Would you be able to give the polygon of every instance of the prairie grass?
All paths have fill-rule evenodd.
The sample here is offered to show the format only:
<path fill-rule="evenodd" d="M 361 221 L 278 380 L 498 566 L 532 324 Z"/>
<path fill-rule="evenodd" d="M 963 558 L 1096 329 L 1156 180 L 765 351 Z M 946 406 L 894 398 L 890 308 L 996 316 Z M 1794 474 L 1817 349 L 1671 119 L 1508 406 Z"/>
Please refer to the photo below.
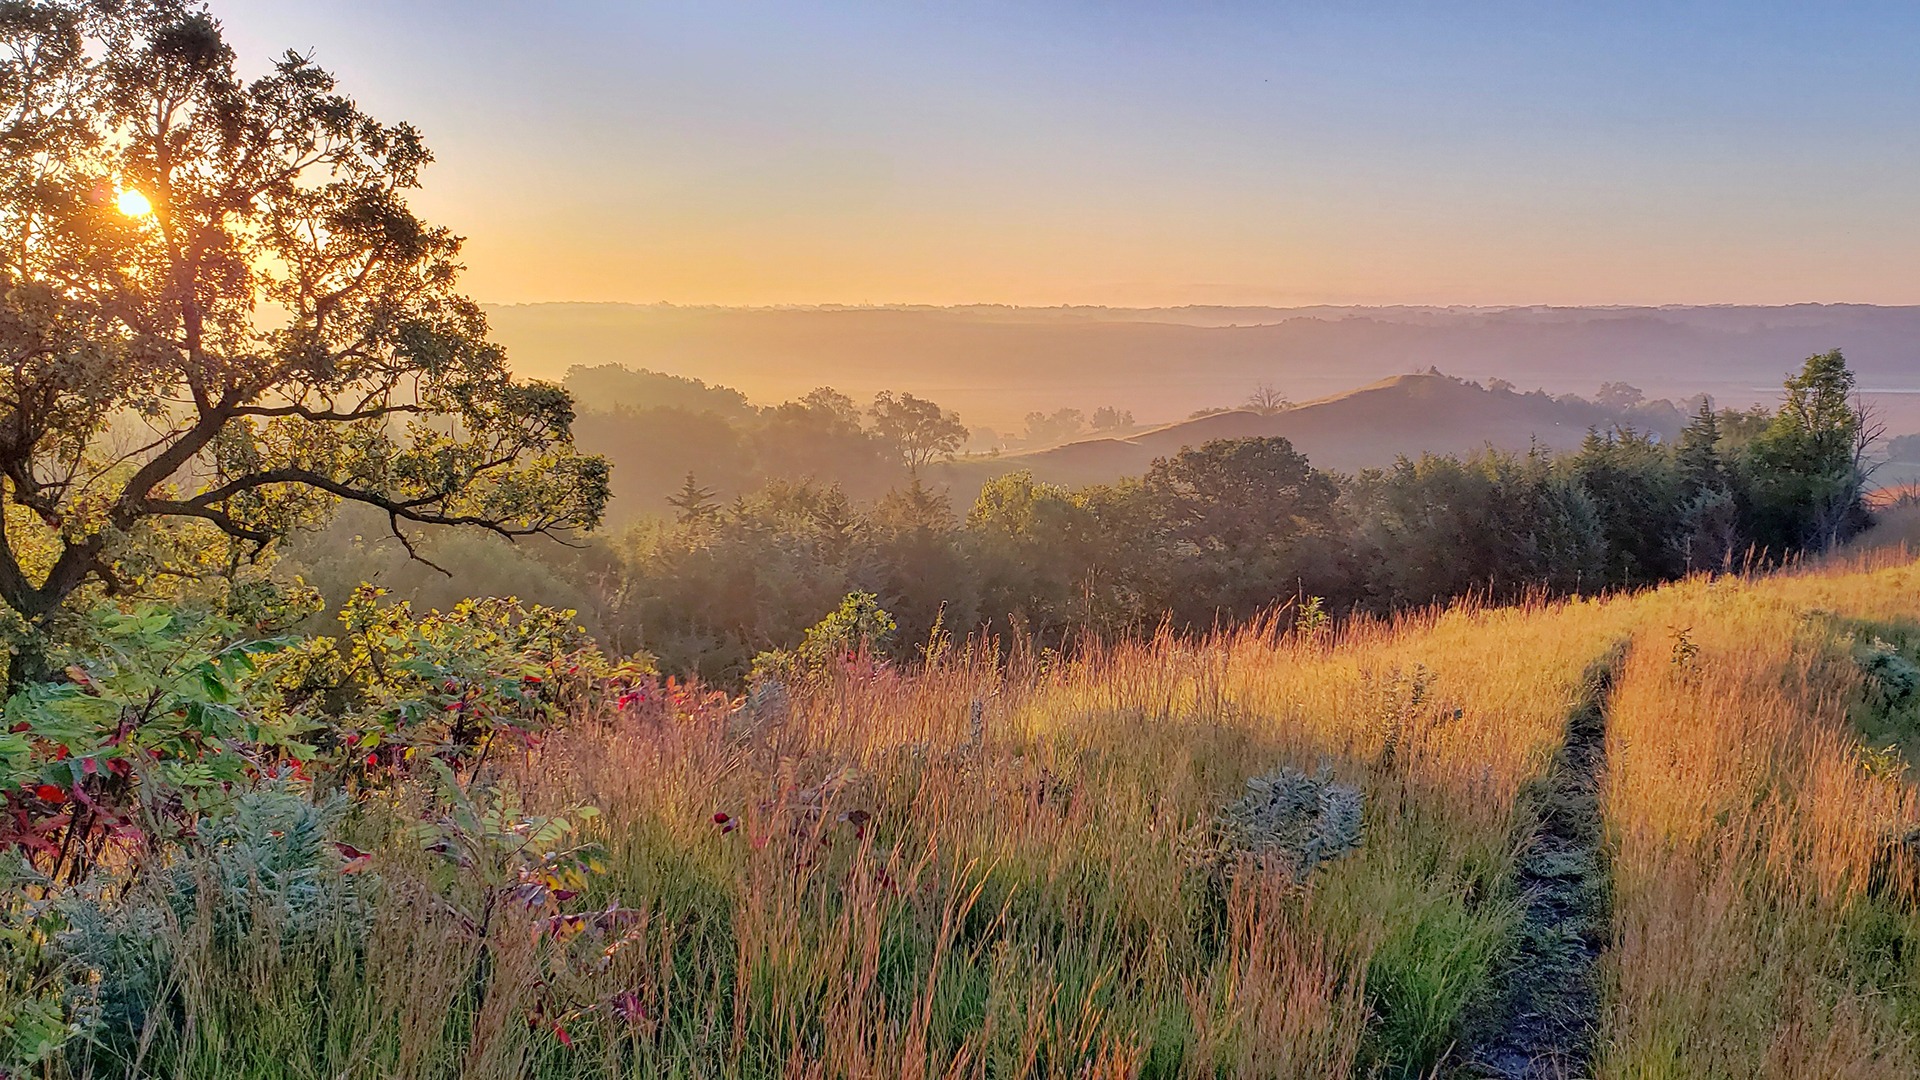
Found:
<path fill-rule="evenodd" d="M 1873 572 L 1811 571 L 1754 582 L 1697 580 L 1641 598 L 1637 645 L 1614 697 L 1604 812 L 1613 848 L 1616 937 L 1606 960 L 1612 994 L 1597 1074 L 1604 1077 L 1891 1077 L 1919 1075 L 1915 952 L 1920 926 L 1913 913 L 1911 850 L 1900 842 L 1916 825 L 1915 795 L 1900 766 L 1862 744 L 1849 722 L 1866 694 L 1849 620 L 1910 620 L 1920 608 L 1915 569 L 1911 564 Z"/>
<path fill-rule="evenodd" d="M 1446 1063 L 1488 1001 L 1515 935 L 1514 851 L 1529 829 L 1520 797 L 1553 757 L 1583 671 L 1628 629 L 1618 606 L 1581 602 L 1448 612 L 1303 636 L 1264 626 L 1195 643 L 1167 636 L 1076 656 L 953 654 L 911 678 L 883 670 L 796 695 L 785 713 L 715 709 L 663 724 L 581 722 L 501 773 L 537 808 L 592 803 L 607 867 L 579 904 L 638 913 L 615 939 L 560 955 L 508 918 L 491 924 L 484 948 L 457 913 L 472 899 L 400 838 L 410 798 L 362 806 L 353 838 L 377 851 L 383 886 L 366 921 L 288 948 L 261 934 L 223 948 L 198 939 L 191 918 L 155 928 L 175 959 L 167 969 L 174 1007 L 90 1061 L 95 1074 L 262 1077 L 491 1076 L 1425 1076 Z M 1365 794 L 1365 843 L 1300 885 L 1286 869 L 1220 851 L 1213 821 L 1252 778 L 1284 765 L 1329 773 Z"/>
<path fill-rule="evenodd" d="M 173 1004 L 64 1074 L 253 1077 L 1420 1077 L 1453 1074 L 1497 1009 L 1522 927 L 1516 875 L 1545 778 L 1592 667 L 1632 643 L 1613 690 L 1602 801 L 1614 903 L 1595 1075 L 1615 1078 L 1920 1076 L 1920 919 L 1914 907 L 1920 813 L 1900 755 L 1858 737 L 1869 720 L 1897 733 L 1908 713 L 1862 667 L 1863 649 L 1910 649 L 1920 608 L 1920 568 L 1884 553 L 1763 579 L 1697 580 L 1639 596 L 1448 611 L 1300 634 L 1269 625 L 1195 642 L 1168 636 L 1071 655 L 954 650 L 912 676 L 883 669 L 846 675 L 775 708 L 708 708 L 656 723 L 586 717 L 496 774 L 537 809 L 593 804 L 606 867 L 574 906 L 631 913 L 613 932 L 557 945 L 510 916 L 473 928 L 479 892 L 405 840 L 417 792 L 362 803 L 351 839 L 374 850 L 381 883 L 369 914 L 288 948 L 265 933 L 217 947 L 188 918 L 159 926 Z M 1217 815 L 1280 766 L 1330 776 L 1364 794 L 1364 843 L 1308 877 L 1222 848 Z"/>

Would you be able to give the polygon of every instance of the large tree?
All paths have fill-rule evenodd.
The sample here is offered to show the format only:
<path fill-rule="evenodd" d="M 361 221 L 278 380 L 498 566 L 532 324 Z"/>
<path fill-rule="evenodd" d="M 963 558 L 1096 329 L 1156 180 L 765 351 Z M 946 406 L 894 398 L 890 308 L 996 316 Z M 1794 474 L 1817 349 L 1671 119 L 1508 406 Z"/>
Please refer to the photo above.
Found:
<path fill-rule="evenodd" d="M 934 402 L 903 393 L 896 397 L 892 392 L 883 392 L 877 395 L 870 410 L 875 435 L 894 449 L 909 472 L 917 477 L 921 469 L 935 461 L 952 456 L 967 438 L 968 432 L 957 412 L 942 409 Z"/>
<path fill-rule="evenodd" d="M 0 529 L 0 598 L 27 631 L 10 679 L 39 676 L 35 641 L 89 590 L 131 590 L 166 574 L 162 539 L 196 532 L 229 550 L 256 554 L 344 499 L 378 508 L 403 542 L 414 525 L 472 525 L 510 536 L 593 527 L 607 499 L 606 464 L 571 447 L 572 400 L 555 385 L 516 383 L 477 306 L 456 290 L 460 238 L 415 217 L 406 202 L 430 156 L 415 128 L 372 119 L 307 57 L 288 52 L 253 81 L 242 80 L 217 20 L 190 0 L 0 0 L 0 483 L 8 509 Z"/>
<path fill-rule="evenodd" d="M 1175 558 L 1176 574 L 1169 605 L 1180 621 L 1201 626 L 1219 617 L 1244 618 L 1294 597 L 1336 594 L 1346 588 L 1343 539 L 1337 508 L 1339 489 L 1333 478 L 1317 469 L 1282 436 L 1212 441 L 1153 462 L 1141 486 L 1164 531 L 1164 542 Z"/>
<path fill-rule="evenodd" d="M 1769 552 L 1779 555 L 1799 550 L 1823 551 L 1849 538 L 1869 524 L 1864 498 L 1871 470 L 1867 459 L 1882 432 L 1853 397 L 1855 378 L 1840 350 L 1809 356 L 1800 373 L 1785 380 L 1785 399 L 1766 429 L 1748 447 L 1749 486 L 1754 507 L 1756 540 Z"/>

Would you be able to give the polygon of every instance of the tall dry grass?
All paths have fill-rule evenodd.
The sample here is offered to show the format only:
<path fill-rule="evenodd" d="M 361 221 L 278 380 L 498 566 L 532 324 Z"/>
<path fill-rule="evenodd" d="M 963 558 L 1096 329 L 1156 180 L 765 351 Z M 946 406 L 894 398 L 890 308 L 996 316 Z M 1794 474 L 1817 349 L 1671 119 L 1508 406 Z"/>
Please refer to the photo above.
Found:
<path fill-rule="evenodd" d="M 862 672 L 794 696 L 789 707 L 707 708 L 648 722 L 587 717 L 499 773 L 538 809 L 591 803 L 607 866 L 575 907 L 628 912 L 610 931 L 559 947 L 506 917 L 481 942 L 457 913 L 478 894 L 403 838 L 412 796 L 363 807 L 355 841 L 376 849 L 384 882 L 362 948 L 202 950 L 172 972 L 185 1013 L 147 1029 L 138 1074 L 263 1077 L 1406 1077 L 1445 1074 L 1493 1008 L 1520 929 L 1514 870 L 1538 790 L 1592 665 L 1632 639 L 1612 700 L 1604 806 L 1615 897 L 1597 1072 L 1607 1078 L 1920 1075 L 1920 935 L 1906 835 L 1920 816 L 1898 758 L 1862 745 L 1855 726 L 1874 705 L 1854 650 L 1920 620 L 1920 567 L 1882 557 L 1755 580 L 1696 581 L 1636 597 L 1439 612 L 1320 635 L 1267 626 L 1193 642 L 1168 636 L 1074 655 L 948 653 L 922 673 Z M 1222 857 L 1211 824 L 1252 778 L 1284 766 L 1331 775 L 1365 793 L 1365 844 L 1298 885 L 1285 870 Z"/>
<path fill-rule="evenodd" d="M 1876 572 L 1811 571 L 1760 581 L 1693 581 L 1638 599 L 1636 647 L 1615 695 L 1608 744 L 1611 775 L 1604 794 L 1615 887 L 1615 940 L 1606 960 L 1611 992 L 1598 1074 L 1605 1077 L 1908 1077 L 1920 1074 L 1915 1044 L 1917 923 L 1910 891 L 1898 882 L 1913 866 L 1896 842 L 1917 824 L 1914 791 L 1899 770 L 1862 746 L 1849 720 L 1864 691 L 1844 619 L 1913 618 L 1920 610 L 1915 571 L 1910 564 Z"/>
<path fill-rule="evenodd" d="M 463 885 L 409 850 L 397 831 L 409 802 L 365 808 L 357 838 L 378 848 L 386 882 L 362 960 L 342 949 L 208 956 L 176 970 L 186 1023 L 153 1031 L 139 1055 L 149 1074 L 234 1076 L 1235 1077 L 1421 1076 L 1445 1063 L 1489 1001 L 1515 932 L 1514 853 L 1529 827 L 1521 797 L 1552 759 L 1585 669 L 1627 629 L 1618 606 L 1582 602 L 1448 612 L 1320 636 L 1260 627 L 1198 643 L 1163 637 L 1075 656 L 953 654 L 911 678 L 882 670 L 794 696 L 790 710 L 706 710 L 673 722 L 604 724 L 588 717 L 503 773 L 537 808 L 592 803 L 608 868 L 578 905 L 636 912 L 618 931 L 560 955 L 507 918 L 481 944 L 432 897 L 461 902 Z M 1253 777 L 1286 765 L 1331 774 L 1366 794 L 1366 842 L 1300 887 L 1285 870 L 1221 857 L 1211 824 Z"/>

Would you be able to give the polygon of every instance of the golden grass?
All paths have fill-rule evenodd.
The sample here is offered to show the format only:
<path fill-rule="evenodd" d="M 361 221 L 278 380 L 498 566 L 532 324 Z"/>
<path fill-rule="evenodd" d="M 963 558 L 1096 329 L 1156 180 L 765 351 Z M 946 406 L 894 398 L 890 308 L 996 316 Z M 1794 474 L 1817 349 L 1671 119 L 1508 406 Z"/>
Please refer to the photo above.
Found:
<path fill-rule="evenodd" d="M 1911 617 L 1920 611 L 1914 566 L 1869 573 L 1803 573 L 1759 581 L 1690 582 L 1640 598 L 1636 648 L 1614 697 L 1609 736 L 1610 777 L 1604 796 L 1616 896 L 1615 941 L 1606 961 L 1612 988 L 1598 1075 L 1608 1077 L 1907 1077 L 1919 1074 L 1907 973 L 1880 967 L 1876 950 L 1898 946 L 1913 922 L 1905 901 L 1881 899 L 1869 889 L 1890 842 L 1917 823 L 1913 788 L 1903 778 L 1869 759 L 1849 726 L 1849 705 L 1861 695 L 1861 674 L 1845 653 L 1829 612 L 1856 618 Z M 1679 632 L 1699 650 L 1686 656 Z"/>
<path fill-rule="evenodd" d="M 381 863 L 390 880 L 365 967 L 303 969 L 284 956 L 242 981 L 216 963 L 186 973 L 198 1029 L 161 1047 L 179 1071 L 217 1059 L 228 1076 L 1229 1077 L 1424 1076 L 1448 1068 L 1493 1001 L 1517 934 L 1516 853 L 1533 827 L 1531 806 L 1592 665 L 1632 641 L 1612 699 L 1603 805 L 1615 907 L 1596 1070 L 1608 1078 L 1920 1076 L 1920 926 L 1898 837 L 1920 823 L 1920 808 L 1897 760 L 1863 747 L 1848 723 L 1867 698 L 1851 649 L 1879 628 L 1920 620 L 1920 567 L 1883 554 L 1756 580 L 1697 580 L 1638 596 L 1441 612 L 1314 637 L 1263 627 L 1195 643 L 1167 637 L 1066 657 L 1021 653 L 1006 665 L 964 650 L 911 677 L 880 670 L 797 696 L 789 715 L 697 708 L 668 722 L 580 722 L 507 771 L 535 806 L 595 805 L 609 867 L 581 904 L 630 908 L 638 919 L 596 953 L 563 963 L 512 922 L 493 928 L 485 996 L 471 990 L 479 948 L 425 899 L 425 864 L 392 841 Z M 1285 871 L 1212 858 L 1209 825 L 1252 776 L 1283 766 L 1331 772 L 1366 793 L 1366 843 L 1298 888 Z M 300 978 L 326 986 L 325 1003 L 293 1008 Z M 537 999 L 565 1014 L 525 1022 Z"/>
<path fill-rule="evenodd" d="M 1192 644 L 1167 637 L 1079 657 L 1017 657 L 1009 672 L 961 657 L 911 679 L 881 673 L 802 698 L 787 721 L 742 732 L 740 717 L 610 731 L 585 724 L 527 765 L 523 778 L 548 803 L 588 801 L 606 809 L 598 828 L 611 851 L 610 895 L 660 916 L 642 953 L 670 958 L 601 982 L 594 993 L 633 988 L 647 1002 L 656 1037 L 629 1049 L 632 1066 L 702 1075 L 1200 1075 L 1324 1077 L 1376 1070 L 1417 1075 L 1445 1058 L 1506 952 L 1514 913 L 1511 880 L 1521 792 L 1552 759 L 1583 673 L 1627 628 L 1619 606 L 1583 602 L 1494 610 L 1467 608 L 1399 623 L 1354 626 L 1336 642 L 1255 630 Z M 1368 795 L 1367 844 L 1303 891 L 1272 870 L 1212 885 L 1196 868 L 1210 820 L 1253 776 L 1283 765 L 1332 771 Z M 688 917 L 725 925 L 726 950 L 674 941 Z M 540 1059 L 555 1069 L 565 1055 L 548 1046 Z M 714 825 L 716 812 L 742 824 L 730 833 Z"/>

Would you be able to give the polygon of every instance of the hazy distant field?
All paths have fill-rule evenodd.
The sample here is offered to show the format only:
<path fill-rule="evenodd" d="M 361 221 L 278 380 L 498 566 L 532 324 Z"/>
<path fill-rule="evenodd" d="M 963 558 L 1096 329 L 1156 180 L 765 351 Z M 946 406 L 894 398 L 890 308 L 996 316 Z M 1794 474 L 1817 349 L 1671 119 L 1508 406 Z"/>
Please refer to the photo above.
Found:
<path fill-rule="evenodd" d="M 778 402 L 829 384 L 860 399 L 882 389 L 908 390 L 959 410 L 969 425 L 1015 430 L 1030 410 L 1113 405 L 1149 424 L 1181 419 L 1194 410 L 1238 404 L 1256 384 L 1270 383 L 1297 402 L 1335 394 L 1383 377 L 1436 366 L 1446 374 L 1589 395 L 1603 381 L 1628 381 L 1657 398 L 1712 393 L 1724 407 L 1776 402 L 1781 378 L 1811 353 L 1842 347 L 1893 433 L 1920 432 L 1920 308 L 1854 305 L 1534 309 L 1322 308 L 1031 309 L 1010 307 L 743 309 L 601 304 L 546 304 L 490 307 L 491 323 L 521 374 L 558 379 L 573 364 L 619 363 L 689 375 L 739 388 L 760 404 Z"/>

